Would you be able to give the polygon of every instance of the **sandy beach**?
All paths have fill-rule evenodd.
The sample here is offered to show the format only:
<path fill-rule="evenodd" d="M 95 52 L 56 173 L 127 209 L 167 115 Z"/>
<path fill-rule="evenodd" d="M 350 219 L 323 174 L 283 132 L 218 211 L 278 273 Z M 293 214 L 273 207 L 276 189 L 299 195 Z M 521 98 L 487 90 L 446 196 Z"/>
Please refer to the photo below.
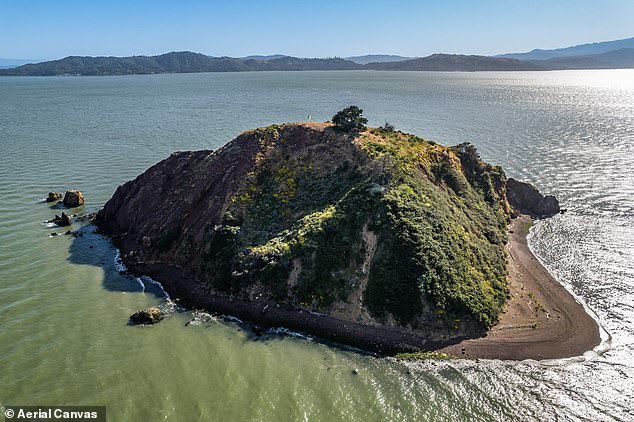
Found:
<path fill-rule="evenodd" d="M 531 223 L 530 217 L 523 215 L 514 220 L 510 226 L 509 241 L 507 246 L 509 254 L 509 285 L 512 296 L 498 324 L 483 338 L 465 340 L 459 343 L 441 348 L 437 351 L 451 354 L 482 358 L 520 360 L 527 359 L 549 359 L 579 356 L 600 344 L 599 325 L 562 285 L 551 276 L 529 249 L 526 236 Z"/>

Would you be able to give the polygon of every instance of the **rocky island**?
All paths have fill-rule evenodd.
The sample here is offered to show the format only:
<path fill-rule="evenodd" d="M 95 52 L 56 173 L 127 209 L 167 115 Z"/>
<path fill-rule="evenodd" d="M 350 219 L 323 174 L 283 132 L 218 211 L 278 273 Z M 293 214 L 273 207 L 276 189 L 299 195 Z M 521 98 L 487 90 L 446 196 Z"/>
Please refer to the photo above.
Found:
<path fill-rule="evenodd" d="M 449 148 L 388 127 L 343 131 L 329 123 L 293 123 L 249 130 L 216 151 L 176 152 L 135 179 L 120 186 L 98 214 L 95 223 L 112 238 L 128 268 L 135 273 L 148 275 L 161 282 L 169 293 L 188 306 L 231 315 L 267 326 L 283 326 L 386 355 L 399 352 L 440 350 L 454 354 L 515 359 L 574 356 L 599 344 L 598 326 L 565 289 L 549 276 L 528 250 L 525 241 L 526 216 L 515 220 L 515 243 L 509 242 L 509 223 L 521 212 L 540 217 L 556 214 L 560 209 L 555 197 L 544 197 L 531 185 L 507 180 L 502 168 L 484 163 L 470 143 Z M 520 281 L 512 277 L 519 275 L 511 244 L 535 262 L 531 274 Z M 555 290 L 541 294 L 540 283 L 546 283 Z M 535 350 L 526 347 L 537 337 L 541 343 Z M 502 323 L 506 324 L 502 334 L 491 335 Z M 564 344 L 551 349 L 547 339 Z M 559 315 L 549 308 L 557 306 Z"/>

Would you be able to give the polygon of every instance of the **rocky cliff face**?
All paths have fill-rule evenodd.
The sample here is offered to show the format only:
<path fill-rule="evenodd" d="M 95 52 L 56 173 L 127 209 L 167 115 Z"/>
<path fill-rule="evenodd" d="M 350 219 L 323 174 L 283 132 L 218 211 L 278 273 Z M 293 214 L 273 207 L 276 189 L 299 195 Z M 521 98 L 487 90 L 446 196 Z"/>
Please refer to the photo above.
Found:
<path fill-rule="evenodd" d="M 316 311 L 337 319 L 377 327 L 388 327 L 445 339 L 480 333 L 495 323 L 507 298 L 505 236 L 511 212 L 506 196 L 506 179 L 502 169 L 483 163 L 472 146 L 465 144 L 450 149 L 408 134 L 371 129 L 356 136 L 335 132 L 329 125 L 316 123 L 273 126 L 246 132 L 217 151 L 178 152 L 144 172 L 137 179 L 120 186 L 98 215 L 96 223 L 116 241 L 129 268 L 149 272 L 178 294 L 199 298 L 216 298 L 264 309 L 300 309 Z"/>
<path fill-rule="evenodd" d="M 543 195 L 535 187 L 528 183 L 518 181 L 510 177 L 507 182 L 507 195 L 509 203 L 512 207 L 520 212 L 536 217 L 543 218 L 552 216 L 560 212 L 560 208 L 558 200 L 553 195 Z"/>

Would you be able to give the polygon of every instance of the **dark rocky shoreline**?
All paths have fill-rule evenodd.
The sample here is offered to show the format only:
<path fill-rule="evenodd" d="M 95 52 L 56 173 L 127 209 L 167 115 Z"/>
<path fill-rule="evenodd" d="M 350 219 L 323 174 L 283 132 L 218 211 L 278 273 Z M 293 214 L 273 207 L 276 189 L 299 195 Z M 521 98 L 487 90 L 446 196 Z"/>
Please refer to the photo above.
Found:
<path fill-rule="evenodd" d="M 341 320 L 333 317 L 301 309 L 290 308 L 265 301 L 250 302 L 235 300 L 225 296 L 211 295 L 203 289 L 201 285 L 191 278 L 185 276 L 180 269 L 159 264 L 150 264 L 140 265 L 124 261 L 130 272 L 139 275 L 147 275 L 160 282 L 169 295 L 179 300 L 178 304 L 190 309 L 202 309 L 212 314 L 233 316 L 252 324 L 268 328 L 283 327 L 294 331 L 305 332 L 325 340 L 383 355 L 394 355 L 402 352 L 433 351 L 456 343 L 464 339 L 453 339 L 449 341 L 441 341 L 409 332 Z"/>

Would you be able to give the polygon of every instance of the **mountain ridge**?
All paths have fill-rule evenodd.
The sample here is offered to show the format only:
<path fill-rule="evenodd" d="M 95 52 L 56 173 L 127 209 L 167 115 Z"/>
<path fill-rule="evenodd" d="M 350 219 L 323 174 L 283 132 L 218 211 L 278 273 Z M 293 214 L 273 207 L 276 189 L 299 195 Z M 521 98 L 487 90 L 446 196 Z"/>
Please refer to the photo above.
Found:
<path fill-rule="evenodd" d="M 513 58 L 521 60 L 547 60 L 553 58 L 576 56 L 586 56 L 596 54 L 600 54 L 615 50 L 626 48 L 634 48 L 634 37 L 623 39 L 581 44 L 573 46 L 551 49 L 534 49 L 528 52 L 520 53 L 507 53 L 493 56 L 503 58 Z"/>
<path fill-rule="evenodd" d="M 283 56 L 278 58 L 264 59 L 220 57 L 211 57 L 200 53 L 186 52 L 172 52 L 157 56 L 106 57 L 72 56 L 57 60 L 34 64 L 26 64 L 16 68 L 0 70 L 0 76 L 50 76 L 73 75 L 89 76 L 143 74 L 218 72 L 272 71 L 337 70 L 431 70 L 454 71 L 473 71 L 488 70 L 492 71 L 515 70 L 542 70 L 538 65 L 513 59 L 486 57 L 488 56 L 435 54 L 427 57 L 400 61 L 360 64 L 339 57 L 327 58 L 302 58 Z"/>
<path fill-rule="evenodd" d="M 237 58 L 225 56 L 217 57 L 189 51 L 171 52 L 154 56 L 141 55 L 124 57 L 104 56 L 70 56 L 56 60 L 25 64 L 0 70 L 0 76 L 55 76 L 68 75 L 87 76 L 176 73 L 270 71 L 343 70 L 438 71 L 519 71 L 634 68 L 634 38 L 586 44 L 551 50 L 533 50 L 527 53 L 514 53 L 492 56 L 437 53 L 424 57 L 413 58 L 386 54 L 371 54 L 359 56 L 318 58 L 302 58 L 279 54 L 246 56 Z"/>
<path fill-rule="evenodd" d="M 78 75 L 87 76 L 141 74 L 174 73 L 227 72 L 290 70 L 346 70 L 359 69 L 360 65 L 338 58 L 314 58 L 306 59 L 286 56 L 264 60 L 244 58 L 218 57 L 212 57 L 199 53 L 183 51 L 168 53 L 156 56 L 102 57 L 82 56 L 69 56 L 62 59 L 35 64 L 27 64 L 11 69 L 0 70 L 0 76 L 45 76 Z"/>
<path fill-rule="evenodd" d="M 505 71 L 530 70 L 545 70 L 538 65 L 528 62 L 506 58 L 495 58 L 486 56 L 472 55 L 446 54 L 438 53 L 426 57 L 389 63 L 371 63 L 365 66 L 367 69 L 378 70 L 396 70 L 419 71 Z"/>
<path fill-rule="evenodd" d="M 538 65 L 549 68 L 561 70 L 574 69 L 606 69 L 629 68 L 634 68 L 634 48 L 622 48 L 624 49 L 613 50 L 600 54 L 575 56 L 557 57 L 545 60 L 531 61 Z"/>

